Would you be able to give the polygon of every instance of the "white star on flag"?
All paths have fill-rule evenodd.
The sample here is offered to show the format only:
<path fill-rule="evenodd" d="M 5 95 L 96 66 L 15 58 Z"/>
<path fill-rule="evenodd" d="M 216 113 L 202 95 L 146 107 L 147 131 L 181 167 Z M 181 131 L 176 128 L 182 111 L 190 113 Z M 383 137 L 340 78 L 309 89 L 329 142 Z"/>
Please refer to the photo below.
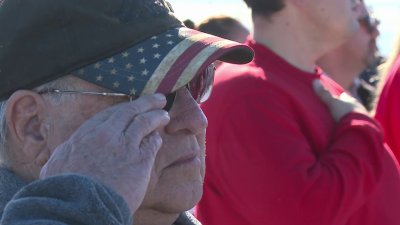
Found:
<path fill-rule="evenodd" d="M 115 61 L 114 57 L 112 57 L 108 59 L 108 63 L 114 63 Z"/>
<path fill-rule="evenodd" d="M 135 76 L 132 75 L 128 76 L 128 81 L 132 82 L 133 80 L 134 82 L 134 77 Z"/>
<path fill-rule="evenodd" d="M 129 63 L 125 65 L 126 70 L 127 69 L 130 69 L 134 66 L 130 63 Z"/>
<path fill-rule="evenodd" d="M 120 85 L 121 84 L 117 81 L 113 83 L 113 86 L 116 88 L 118 88 Z"/>
<path fill-rule="evenodd" d="M 140 59 L 140 64 L 144 64 L 148 61 L 144 58 Z"/>
<path fill-rule="evenodd" d="M 130 91 L 131 96 L 132 95 L 136 95 L 136 91 L 133 87 Z"/>
<path fill-rule="evenodd" d="M 140 47 L 142 48 L 140 48 L 136 51 L 139 53 L 143 53 L 144 52 L 144 48 Z"/>
<path fill-rule="evenodd" d="M 94 68 L 98 69 L 102 66 L 101 65 L 100 63 L 96 63 L 95 65 L 94 63 Z"/>
<path fill-rule="evenodd" d="M 96 81 L 102 81 L 103 80 L 103 76 L 102 75 L 98 75 L 96 78 Z"/>
<path fill-rule="evenodd" d="M 146 69 L 142 71 L 142 76 L 144 76 L 148 75 L 148 70 Z"/>

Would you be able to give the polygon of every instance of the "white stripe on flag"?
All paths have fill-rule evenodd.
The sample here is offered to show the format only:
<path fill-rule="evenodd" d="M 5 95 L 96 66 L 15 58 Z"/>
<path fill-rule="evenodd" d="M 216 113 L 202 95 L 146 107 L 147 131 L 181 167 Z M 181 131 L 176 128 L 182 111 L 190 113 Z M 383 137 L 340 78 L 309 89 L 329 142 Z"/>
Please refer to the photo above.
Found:
<path fill-rule="evenodd" d="M 207 59 L 210 55 L 214 54 L 215 52 L 228 45 L 232 45 L 236 43 L 228 40 L 220 40 L 222 41 L 215 42 L 208 46 L 197 54 L 191 61 L 182 73 L 182 74 L 176 83 L 171 92 L 175 91 L 190 82 L 194 77 L 202 65 Z"/>

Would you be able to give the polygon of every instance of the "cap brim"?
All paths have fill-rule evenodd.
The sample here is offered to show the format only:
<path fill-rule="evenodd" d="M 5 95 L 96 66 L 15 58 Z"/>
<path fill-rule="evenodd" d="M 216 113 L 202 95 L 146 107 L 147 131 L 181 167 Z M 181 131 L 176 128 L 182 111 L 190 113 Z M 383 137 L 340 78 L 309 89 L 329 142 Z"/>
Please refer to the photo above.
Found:
<path fill-rule="evenodd" d="M 113 56 L 80 69 L 73 74 L 85 80 L 116 92 L 139 96 L 148 94 L 159 93 L 167 94 L 173 92 L 187 84 L 198 74 L 213 62 L 219 60 L 230 63 L 239 64 L 249 63 L 253 58 L 254 53 L 250 47 L 239 43 L 204 33 L 184 27 L 176 27 L 147 39 L 140 43 Z"/>

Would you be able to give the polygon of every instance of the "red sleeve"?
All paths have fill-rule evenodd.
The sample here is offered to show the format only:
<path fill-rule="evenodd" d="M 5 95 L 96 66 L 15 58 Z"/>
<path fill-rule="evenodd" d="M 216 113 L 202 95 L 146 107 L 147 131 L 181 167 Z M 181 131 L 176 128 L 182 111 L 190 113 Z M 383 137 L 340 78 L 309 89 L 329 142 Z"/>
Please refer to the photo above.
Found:
<path fill-rule="evenodd" d="M 225 117 L 218 126 L 218 131 L 211 134 L 217 136 L 213 154 L 218 168 L 213 168 L 212 174 L 219 174 L 218 192 L 227 200 L 224 207 L 233 209 L 235 216 L 221 214 L 227 224 L 246 224 L 250 225 L 273 224 L 321 225 L 325 224 L 338 225 L 342 224 L 357 210 L 363 205 L 373 190 L 380 176 L 383 151 L 382 140 L 378 127 L 369 117 L 359 114 L 350 114 L 341 120 L 337 127 L 329 149 L 313 149 L 309 144 L 299 125 L 301 118 L 295 114 L 288 99 L 273 88 L 267 90 L 255 91 L 237 98 L 231 108 L 226 110 Z"/>
<path fill-rule="evenodd" d="M 400 56 L 396 63 L 388 76 L 377 105 L 376 113 L 375 118 L 381 123 L 385 135 L 385 139 L 388 144 L 399 162 L 400 162 L 400 138 L 399 134 L 400 126 L 400 106 L 399 102 L 400 96 Z"/>

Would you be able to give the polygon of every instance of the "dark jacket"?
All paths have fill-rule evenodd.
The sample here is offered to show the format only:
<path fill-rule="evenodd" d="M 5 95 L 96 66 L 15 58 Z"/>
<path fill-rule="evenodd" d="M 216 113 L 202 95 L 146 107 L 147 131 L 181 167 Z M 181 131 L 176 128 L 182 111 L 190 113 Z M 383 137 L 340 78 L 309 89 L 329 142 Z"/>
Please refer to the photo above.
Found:
<path fill-rule="evenodd" d="M 44 225 L 48 224 L 55 225 L 67 224 L 80 225 L 132 225 L 131 213 L 125 201 L 117 194 L 107 187 L 94 181 L 87 177 L 75 174 L 67 174 L 36 181 L 28 184 L 6 169 L 0 169 L 0 204 L 2 216 L 1 219 L 1 224 L 17 224 L 32 225 L 36 224 Z M 180 215 L 174 225 L 199 225 L 200 223 L 189 214 L 185 212 Z"/>

